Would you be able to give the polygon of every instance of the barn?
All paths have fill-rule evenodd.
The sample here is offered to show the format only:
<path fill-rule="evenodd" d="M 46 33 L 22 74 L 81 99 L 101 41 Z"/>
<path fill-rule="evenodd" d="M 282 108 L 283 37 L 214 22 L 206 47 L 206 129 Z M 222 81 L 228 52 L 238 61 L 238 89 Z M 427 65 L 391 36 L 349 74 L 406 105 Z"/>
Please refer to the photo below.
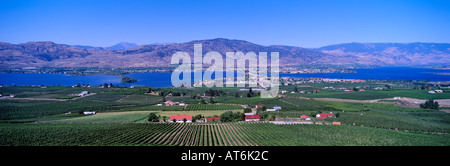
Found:
<path fill-rule="evenodd" d="M 183 123 L 185 118 L 186 120 L 186 122 L 192 122 L 193 118 L 193 115 L 187 115 L 184 114 L 180 115 L 171 115 L 169 121 L 169 122 L 173 122 L 174 120 L 179 123 Z"/>
<path fill-rule="evenodd" d="M 323 119 L 331 117 L 335 117 L 335 115 L 334 114 L 330 112 L 331 113 L 320 113 L 316 115 L 316 118 L 319 119 Z"/>

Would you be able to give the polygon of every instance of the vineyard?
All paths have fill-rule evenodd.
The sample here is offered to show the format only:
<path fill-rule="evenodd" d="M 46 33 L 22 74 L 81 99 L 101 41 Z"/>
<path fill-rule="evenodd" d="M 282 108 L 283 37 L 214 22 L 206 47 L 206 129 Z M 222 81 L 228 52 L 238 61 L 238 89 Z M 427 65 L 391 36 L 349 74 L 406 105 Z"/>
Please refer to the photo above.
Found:
<path fill-rule="evenodd" d="M 213 104 L 189 104 L 185 109 L 185 111 L 189 111 L 204 110 L 228 110 L 243 109 L 242 106 L 238 105 L 227 105 L 223 104 L 219 105 Z"/>
<path fill-rule="evenodd" d="M 65 123 L 49 124 L 0 124 L 0 146 L 17 146 L 63 146 L 94 145 L 105 146 L 128 145 L 165 146 L 289 146 L 312 145 L 442 145 L 446 146 L 450 144 L 450 140 L 448 135 L 434 135 L 415 133 L 403 133 L 389 130 L 355 126 L 290 125 L 277 125 L 269 123 L 259 122 L 242 122 L 238 123 L 219 123 L 215 124 L 193 123 L 90 123 L 67 124 Z"/>

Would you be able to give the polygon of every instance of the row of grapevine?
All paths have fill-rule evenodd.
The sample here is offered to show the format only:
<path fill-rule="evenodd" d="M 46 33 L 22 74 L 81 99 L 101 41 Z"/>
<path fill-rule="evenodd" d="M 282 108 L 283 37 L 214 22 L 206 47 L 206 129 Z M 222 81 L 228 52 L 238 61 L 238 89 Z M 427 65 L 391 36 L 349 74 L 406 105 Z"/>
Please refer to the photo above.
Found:
<path fill-rule="evenodd" d="M 227 110 L 244 109 L 240 106 L 238 105 L 219 104 L 221 105 L 209 104 L 190 104 L 184 109 L 187 111 L 205 110 Z"/>
<path fill-rule="evenodd" d="M 159 145 L 182 146 L 287 146 L 310 145 L 429 145 L 443 145 L 448 146 L 450 142 L 447 134 L 425 134 L 415 133 L 418 137 L 412 137 L 408 134 L 397 131 L 355 126 L 307 125 L 275 125 L 270 123 L 258 122 L 240 122 L 238 123 L 218 123 L 214 124 L 190 123 L 164 123 L 144 124 L 134 123 L 112 124 L 99 123 L 67 124 L 14 124 L 0 123 L 0 146 L 70 146 L 105 145 L 109 146 L 124 145 Z"/>

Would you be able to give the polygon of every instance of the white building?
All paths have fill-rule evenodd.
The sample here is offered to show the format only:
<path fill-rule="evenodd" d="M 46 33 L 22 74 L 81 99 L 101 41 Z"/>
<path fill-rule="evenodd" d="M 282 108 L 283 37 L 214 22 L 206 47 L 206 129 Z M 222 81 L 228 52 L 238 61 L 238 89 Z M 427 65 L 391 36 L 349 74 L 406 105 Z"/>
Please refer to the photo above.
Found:
<path fill-rule="evenodd" d="M 81 97 L 82 96 L 84 96 L 88 94 L 88 91 L 83 91 L 77 95 Z"/>

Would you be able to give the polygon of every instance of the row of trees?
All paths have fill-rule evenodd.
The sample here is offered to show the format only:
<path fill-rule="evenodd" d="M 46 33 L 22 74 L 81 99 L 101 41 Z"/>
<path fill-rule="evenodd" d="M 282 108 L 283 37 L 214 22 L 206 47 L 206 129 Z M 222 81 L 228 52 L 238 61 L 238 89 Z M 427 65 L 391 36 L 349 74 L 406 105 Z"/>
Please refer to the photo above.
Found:
<path fill-rule="evenodd" d="M 420 108 L 427 109 L 439 109 L 439 104 L 438 102 L 433 100 L 434 99 L 430 99 L 424 103 L 420 104 Z"/>

